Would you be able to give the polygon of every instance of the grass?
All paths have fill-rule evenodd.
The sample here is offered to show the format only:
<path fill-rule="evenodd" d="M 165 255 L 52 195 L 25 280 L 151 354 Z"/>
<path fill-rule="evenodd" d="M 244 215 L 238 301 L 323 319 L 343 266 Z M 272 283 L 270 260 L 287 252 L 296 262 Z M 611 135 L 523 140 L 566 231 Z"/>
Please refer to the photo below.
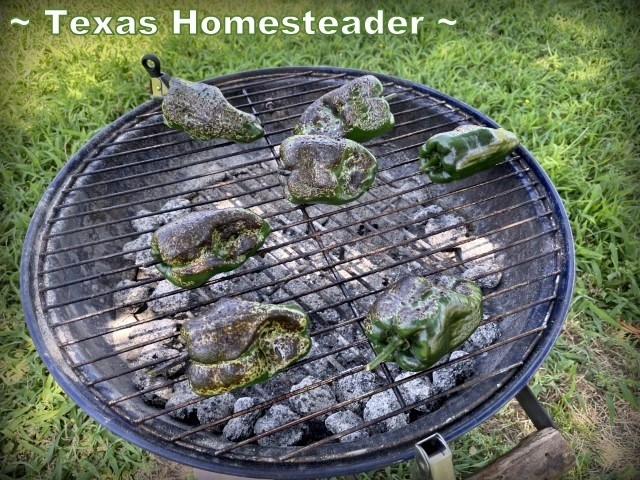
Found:
<path fill-rule="evenodd" d="M 97 4 L 68 3 L 70 15 L 155 15 L 161 31 L 153 36 L 97 36 L 51 35 L 43 10 L 54 7 L 43 3 L 3 2 L 0 6 L 0 93 L 1 163 L 0 240 L 0 441 L 0 478 L 187 478 L 188 470 L 156 458 L 108 432 L 74 405 L 46 371 L 28 334 L 20 304 L 18 272 L 22 243 L 32 212 L 46 188 L 68 157 L 109 122 L 146 100 L 146 77 L 137 60 L 149 50 L 159 54 L 169 71 L 195 80 L 236 71 L 284 65 L 333 65 L 379 71 L 426 84 L 471 104 L 520 136 L 552 178 L 569 214 L 576 244 L 577 276 L 575 295 L 563 334 L 530 385 L 552 414 L 577 456 L 577 467 L 566 479 L 631 479 L 640 477 L 640 377 L 640 301 L 639 124 L 640 13 L 635 2 L 497 2 L 473 6 L 461 3 L 404 1 L 385 8 L 385 14 L 423 15 L 427 22 L 418 36 L 250 36 L 171 35 L 171 2 L 143 2 L 133 8 L 118 0 L 106 0 Z M 452 444 L 457 473 L 463 477 L 512 447 L 534 427 L 513 401 L 490 420 Z M 235 7 L 220 1 L 203 2 L 198 8 L 203 15 L 302 16 L 307 10 L 340 18 L 349 15 L 368 16 L 373 10 L 369 1 L 311 3 L 307 2 L 251 2 Z M 363 479 L 409 479 L 410 463 L 359 476 Z M 9 26 L 8 18 L 31 18 L 29 27 Z M 437 25 L 440 17 L 459 20 L 456 26 Z"/>

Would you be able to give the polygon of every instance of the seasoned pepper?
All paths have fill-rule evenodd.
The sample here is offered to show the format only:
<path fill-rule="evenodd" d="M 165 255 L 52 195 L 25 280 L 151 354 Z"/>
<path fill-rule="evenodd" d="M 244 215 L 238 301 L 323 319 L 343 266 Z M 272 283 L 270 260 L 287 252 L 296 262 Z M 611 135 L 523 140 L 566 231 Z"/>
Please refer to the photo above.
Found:
<path fill-rule="evenodd" d="M 162 108 L 165 122 L 169 127 L 185 131 L 193 138 L 204 140 L 219 138 L 230 140 L 241 143 L 251 142 L 263 136 L 264 131 L 259 121 L 254 115 L 240 111 L 231 105 L 225 98 L 220 90 L 214 86 L 202 83 L 194 83 L 177 78 L 170 78 L 170 87 L 163 100 Z"/>
<path fill-rule="evenodd" d="M 409 276 L 399 281 L 377 298 L 367 315 L 365 322 L 365 332 L 378 356 L 366 367 L 370 370 L 383 361 L 395 361 L 401 369 L 411 371 L 425 370 L 435 363 L 444 355 L 463 343 L 479 325 L 482 319 L 482 296 L 480 288 L 472 282 L 451 276 L 442 275 L 434 277 Z"/>
<path fill-rule="evenodd" d="M 359 197 L 367 191 L 375 179 L 377 164 L 375 157 L 364 147 L 353 141 L 344 139 L 335 139 L 318 135 L 303 135 L 290 137 L 284 140 L 280 147 L 280 155 L 283 168 L 280 171 L 280 180 L 283 185 L 287 199 L 296 204 L 324 203 L 337 205 L 347 203 Z"/>
<path fill-rule="evenodd" d="M 155 266 L 167 279 L 177 286 L 187 288 L 197 287 L 216 274 L 232 270 L 240 266 L 261 247 L 270 232 L 270 225 L 259 216 L 248 210 L 237 208 L 232 209 L 200 211 L 185 215 L 159 228 L 151 238 L 151 256 L 161 262 Z"/>
<path fill-rule="evenodd" d="M 378 79 L 370 74 L 358 78 L 324 95 L 312 103 L 302 115 L 300 121 L 294 132 L 299 135 L 308 134 L 315 134 L 328 136 L 336 138 L 345 138 L 359 142 L 364 142 L 392 130 L 394 123 L 394 118 L 386 99 L 381 97 L 383 89 L 382 85 Z"/>
<path fill-rule="evenodd" d="M 516 135 L 502 128 L 494 129 L 486 127 L 466 125 L 457 128 L 452 131 L 434 135 L 419 149 L 420 165 L 420 171 L 427 174 L 434 183 L 446 183 L 466 177 L 495 165 L 501 161 L 518 146 L 519 142 Z"/>
<path fill-rule="evenodd" d="M 216 395 L 264 381 L 307 354 L 312 344 L 308 332 L 309 319 L 307 314 L 297 306 L 264 304 L 236 299 L 222 299 L 207 313 L 194 318 L 185 323 L 181 330 L 181 335 L 185 342 L 189 361 L 187 376 L 192 389 L 196 393 L 202 395 Z"/>

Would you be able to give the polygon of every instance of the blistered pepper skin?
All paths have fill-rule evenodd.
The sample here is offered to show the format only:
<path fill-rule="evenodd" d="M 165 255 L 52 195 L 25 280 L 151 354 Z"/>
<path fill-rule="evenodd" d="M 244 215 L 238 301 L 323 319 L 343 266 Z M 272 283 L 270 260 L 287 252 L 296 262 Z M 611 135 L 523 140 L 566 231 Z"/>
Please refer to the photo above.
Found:
<path fill-rule="evenodd" d="M 419 149 L 420 171 L 427 174 L 434 183 L 447 183 L 464 178 L 489 168 L 504 160 L 506 156 L 515 150 L 519 143 L 516 135 L 502 128 L 496 129 L 485 127 L 466 125 L 447 132 L 434 135 Z"/>
<path fill-rule="evenodd" d="M 261 217 L 246 209 L 232 208 L 233 209 L 201 211 L 188 214 L 158 229 L 151 238 L 151 256 L 161 262 L 155 266 L 174 285 L 185 288 L 193 288 L 201 285 L 214 275 L 235 269 L 241 265 L 261 247 L 270 232 L 270 226 Z"/>
<path fill-rule="evenodd" d="M 295 204 L 308 204 L 321 203 L 337 205 L 348 203 L 358 198 L 366 192 L 374 182 L 377 169 L 376 159 L 367 149 L 355 142 L 344 139 L 335 139 L 319 135 L 303 135 L 289 137 L 282 142 L 280 149 L 282 168 L 280 172 L 280 180 L 284 188 L 285 195 L 289 201 Z"/>
<path fill-rule="evenodd" d="M 377 298 L 365 319 L 365 332 L 378 355 L 366 368 L 371 369 L 384 361 L 395 361 L 400 368 L 409 371 L 420 371 L 428 368 L 465 341 L 479 325 L 482 319 L 482 294 L 480 288 L 472 282 L 455 277 L 442 275 L 431 277 L 409 276 L 399 281 Z"/>
<path fill-rule="evenodd" d="M 302 115 L 299 123 L 294 132 L 299 135 L 323 135 L 335 138 L 345 138 L 358 142 L 364 142 L 390 131 L 394 125 L 394 118 L 387 100 L 382 98 L 383 86 L 377 78 L 371 75 L 365 75 L 347 83 L 315 100 Z"/>
<path fill-rule="evenodd" d="M 308 332 L 309 321 L 308 315 L 297 306 L 263 304 L 235 299 L 222 299 L 206 314 L 190 320 L 183 325 L 180 336 L 185 340 L 190 363 L 187 374 L 192 390 L 199 395 L 216 395 L 264 381 L 304 356 L 309 352 L 311 341 Z"/>
<path fill-rule="evenodd" d="M 169 127 L 187 132 L 191 137 L 202 140 L 207 140 L 217 138 L 225 139 L 240 143 L 249 143 L 265 135 L 264 131 L 258 119 L 253 115 L 237 109 L 230 104 L 217 87 L 202 83 L 195 83 L 177 78 L 171 78 L 169 90 L 164 97 L 162 106 L 165 124 Z"/>

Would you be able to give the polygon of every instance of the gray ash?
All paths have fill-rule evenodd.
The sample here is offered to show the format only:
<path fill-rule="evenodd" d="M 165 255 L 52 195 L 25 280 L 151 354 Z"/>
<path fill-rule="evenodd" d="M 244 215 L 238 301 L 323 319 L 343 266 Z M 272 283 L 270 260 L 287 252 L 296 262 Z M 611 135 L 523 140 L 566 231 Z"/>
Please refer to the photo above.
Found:
<path fill-rule="evenodd" d="M 465 262 L 463 265 L 464 271 L 461 277 L 474 280 L 482 287 L 489 289 L 494 288 L 498 285 L 502 277 L 501 272 L 489 273 L 500 269 L 500 263 L 493 252 L 495 248 L 494 244 L 486 238 L 479 238 L 475 240 L 461 244 L 458 250 L 459 257 Z"/>
<path fill-rule="evenodd" d="M 182 198 L 176 198 L 170 200 L 161 207 L 159 213 L 155 214 L 147 209 L 142 209 L 137 212 L 136 216 L 142 216 L 131 221 L 133 227 L 137 232 L 142 232 L 150 230 L 154 230 L 170 222 L 191 211 L 190 205 L 191 203 L 188 199 Z M 166 210 L 178 209 L 171 211 Z"/>
<path fill-rule="evenodd" d="M 468 352 L 472 352 L 489 346 L 496 342 L 501 336 L 500 328 L 496 322 L 491 322 L 479 326 L 466 341 L 462 345 L 460 349 Z"/>
<path fill-rule="evenodd" d="M 468 234 L 468 229 L 466 225 L 466 219 L 461 215 L 455 212 L 451 212 L 440 214 L 444 209 L 436 204 L 433 204 L 421 210 L 413 219 L 420 221 L 426 218 L 425 231 L 429 236 L 425 239 L 432 248 L 440 248 L 449 246 L 451 244 L 456 243 L 466 238 Z"/>
<path fill-rule="evenodd" d="M 185 290 L 172 284 L 166 280 L 162 280 L 156 287 L 151 297 L 148 302 L 148 308 L 159 315 L 167 315 L 179 309 L 186 309 L 191 303 L 191 294 L 189 290 Z"/>
<path fill-rule="evenodd" d="M 179 356 L 181 352 L 173 348 L 162 345 L 152 344 L 144 347 L 140 350 L 139 355 L 134 362 L 136 366 L 145 365 L 151 365 L 147 368 L 158 369 L 168 365 L 171 368 L 166 369 L 166 376 L 170 377 L 178 373 L 181 368 L 181 364 L 170 366 L 175 358 Z"/>
<path fill-rule="evenodd" d="M 149 250 L 152 233 L 147 233 L 141 235 L 137 238 L 127 243 L 123 247 L 123 251 L 126 252 L 123 256 L 125 259 L 133 261 L 138 266 L 135 271 L 135 276 L 138 281 L 151 278 L 158 277 L 160 272 L 153 266 L 144 267 L 141 265 L 146 265 L 154 262 Z"/>

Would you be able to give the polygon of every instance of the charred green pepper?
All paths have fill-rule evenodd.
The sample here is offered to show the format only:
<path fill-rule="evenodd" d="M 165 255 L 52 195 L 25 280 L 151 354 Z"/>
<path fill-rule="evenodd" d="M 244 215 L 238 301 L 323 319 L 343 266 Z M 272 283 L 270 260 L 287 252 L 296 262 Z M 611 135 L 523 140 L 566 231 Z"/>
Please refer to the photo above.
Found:
<path fill-rule="evenodd" d="M 375 179 L 377 164 L 375 157 L 364 147 L 353 141 L 344 139 L 335 139 L 318 135 L 303 135 L 290 137 L 284 140 L 280 147 L 280 153 L 282 168 L 279 173 L 288 200 L 296 204 L 324 203 L 337 205 L 347 203 L 359 197 L 367 191 Z"/>
<path fill-rule="evenodd" d="M 229 103 L 217 87 L 202 83 L 194 83 L 177 78 L 170 78 L 170 87 L 163 100 L 162 108 L 165 122 L 169 127 L 185 131 L 193 138 L 204 140 L 220 138 L 242 143 L 251 142 L 263 136 L 264 131 L 259 121 L 254 115 L 238 110 Z"/>
<path fill-rule="evenodd" d="M 270 232 L 270 225 L 259 216 L 248 210 L 237 208 L 220 210 L 199 211 L 185 215 L 159 228 L 151 238 L 151 256 L 161 262 L 155 266 L 168 280 L 177 286 L 187 288 L 197 287 L 216 274 L 232 270 L 240 266 L 261 247 Z"/>
<path fill-rule="evenodd" d="M 463 343 L 479 325 L 482 319 L 482 296 L 480 288 L 472 282 L 455 277 L 442 275 L 433 277 L 424 277 L 410 276 L 398 282 L 376 299 L 365 320 L 365 332 L 378 356 L 366 368 L 370 370 L 383 361 L 395 361 L 401 369 L 411 371 L 425 370 L 435 363 L 444 355 Z"/>
<path fill-rule="evenodd" d="M 457 128 L 452 131 L 434 135 L 419 149 L 420 165 L 420 171 L 427 174 L 434 183 L 445 183 L 464 178 L 495 165 L 501 161 L 518 146 L 519 142 L 516 135 L 502 128 L 494 129 L 486 127 L 466 125 Z"/>
<path fill-rule="evenodd" d="M 272 376 L 308 353 L 311 343 L 308 331 L 309 320 L 307 315 L 299 306 L 263 304 L 235 299 L 222 299 L 207 313 L 190 320 L 182 326 L 181 335 L 185 342 L 189 361 L 187 376 L 192 389 L 196 393 L 202 395 L 216 395 L 267 380 Z"/>
<path fill-rule="evenodd" d="M 302 115 L 300 121 L 294 132 L 299 135 L 308 134 L 314 134 L 330 136 L 336 138 L 345 138 L 359 142 L 364 142 L 391 130 L 394 125 L 394 118 L 386 99 L 381 97 L 383 89 L 382 85 L 378 79 L 371 75 L 364 75 L 324 95 L 312 103 Z"/>

